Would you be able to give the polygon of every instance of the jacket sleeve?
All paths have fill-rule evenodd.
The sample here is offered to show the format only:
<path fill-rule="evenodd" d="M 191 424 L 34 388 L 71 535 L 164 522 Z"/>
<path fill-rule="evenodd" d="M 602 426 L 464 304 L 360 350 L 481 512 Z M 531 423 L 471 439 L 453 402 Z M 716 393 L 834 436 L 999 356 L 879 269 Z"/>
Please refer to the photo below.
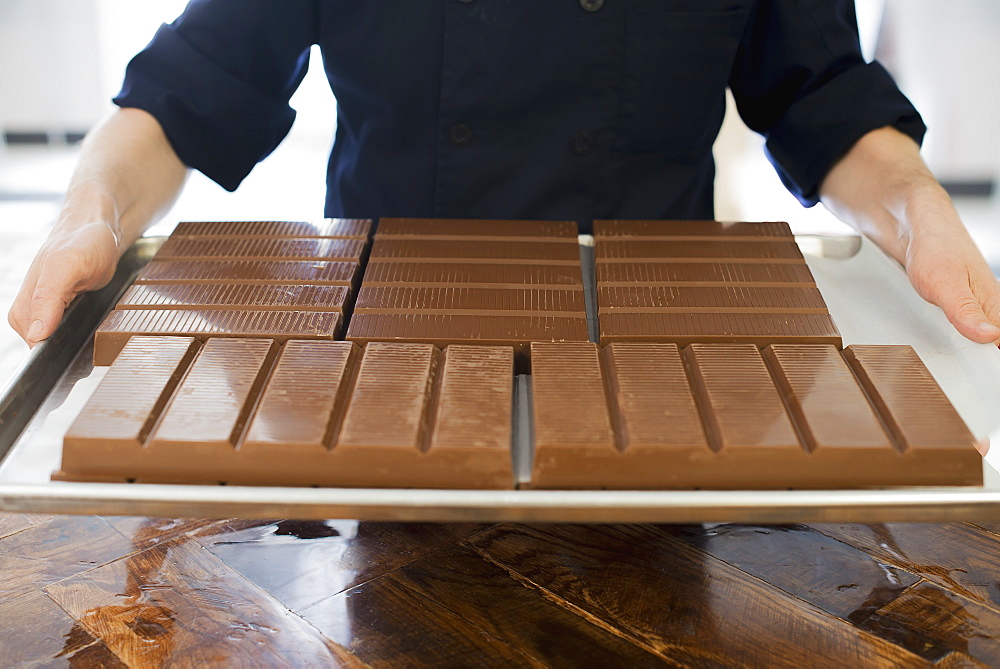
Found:
<path fill-rule="evenodd" d="M 205 174 L 228 190 L 235 190 L 257 162 L 269 155 L 283 139 L 294 121 L 295 112 L 287 103 L 307 70 L 310 46 L 316 41 L 316 10 L 310 0 L 193 0 L 175 22 L 161 26 L 148 46 L 129 62 L 121 92 L 113 99 L 118 106 L 144 109 L 158 119 L 181 161 Z"/>
<path fill-rule="evenodd" d="M 868 131 L 891 125 L 921 143 L 926 128 L 919 114 L 880 63 L 866 63 L 861 55 L 854 4 L 851 0 L 759 0 L 740 43 L 729 84 L 745 124 L 766 138 L 765 152 L 785 185 L 806 207 L 818 203 L 820 184 L 833 165 Z"/>

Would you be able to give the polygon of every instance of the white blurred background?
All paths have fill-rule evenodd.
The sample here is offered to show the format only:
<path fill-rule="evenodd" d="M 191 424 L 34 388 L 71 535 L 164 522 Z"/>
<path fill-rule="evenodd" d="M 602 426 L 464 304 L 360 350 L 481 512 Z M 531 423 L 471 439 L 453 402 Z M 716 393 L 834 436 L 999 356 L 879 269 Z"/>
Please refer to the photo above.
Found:
<path fill-rule="evenodd" d="M 158 24 L 172 20 L 185 7 L 183 0 L 0 0 L 0 309 L 5 315 L 31 258 L 58 213 L 62 193 L 73 167 L 79 136 L 113 108 L 109 100 L 118 90 L 126 62 L 149 41 Z M 930 126 L 923 154 L 939 178 L 951 188 L 964 219 L 998 274 L 1000 269 L 1000 204 L 995 194 L 1000 168 L 1000 127 L 995 119 L 1000 102 L 1000 7 L 995 0 L 856 0 L 865 55 L 884 62 Z M 183 197 L 154 232 L 166 232 L 178 219 L 313 218 L 322 217 L 326 162 L 335 126 L 335 103 L 324 78 L 318 52 L 314 50 L 310 71 L 291 103 L 300 113 L 290 135 L 271 157 L 258 166 L 235 194 L 229 194 L 199 174 L 193 174 Z M 788 220 L 797 232 L 846 234 L 851 231 L 820 206 L 806 210 L 784 190 L 761 150 L 763 142 L 731 112 L 717 142 L 717 218 L 724 220 Z M 27 350 L 6 326 L 0 328 L 0 382 L 7 377 Z"/>

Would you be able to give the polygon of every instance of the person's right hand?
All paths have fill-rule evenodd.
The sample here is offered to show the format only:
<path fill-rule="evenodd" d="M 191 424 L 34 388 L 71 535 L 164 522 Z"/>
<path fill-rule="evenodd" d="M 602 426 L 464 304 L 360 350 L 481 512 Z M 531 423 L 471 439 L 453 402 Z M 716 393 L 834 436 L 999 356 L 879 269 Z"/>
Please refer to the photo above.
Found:
<path fill-rule="evenodd" d="M 103 287 L 113 277 L 119 256 L 119 246 L 117 237 L 112 226 L 106 222 L 96 221 L 80 225 L 57 225 L 37 254 L 15 299 L 8 315 L 9 323 L 31 347 L 50 336 L 58 325 L 66 308 L 79 293 Z"/>

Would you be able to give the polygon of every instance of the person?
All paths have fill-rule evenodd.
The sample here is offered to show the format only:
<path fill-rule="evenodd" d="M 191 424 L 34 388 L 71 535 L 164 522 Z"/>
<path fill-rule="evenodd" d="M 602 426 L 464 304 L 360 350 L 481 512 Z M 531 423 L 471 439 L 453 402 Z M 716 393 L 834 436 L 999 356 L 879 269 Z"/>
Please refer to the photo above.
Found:
<path fill-rule="evenodd" d="M 109 282 L 118 258 L 179 195 L 189 169 L 198 169 L 231 191 L 283 139 L 295 116 L 287 101 L 304 75 L 311 45 L 320 44 L 327 76 L 338 103 L 337 132 L 328 167 L 326 216 L 574 219 L 586 229 L 594 218 L 712 219 L 713 145 L 722 120 L 727 85 L 746 124 L 766 137 L 766 151 L 786 186 L 808 207 L 820 201 L 902 263 L 917 293 L 940 308 L 963 336 L 980 343 L 1000 341 L 1000 289 L 948 197 L 919 156 L 924 123 L 881 65 L 861 58 L 853 2 L 781 0 L 385 0 L 328 3 L 317 0 L 193 0 L 178 20 L 159 29 L 149 46 L 130 62 L 116 111 L 87 135 L 57 223 L 36 256 L 9 313 L 9 321 L 31 346 L 50 336 L 73 297 Z"/>

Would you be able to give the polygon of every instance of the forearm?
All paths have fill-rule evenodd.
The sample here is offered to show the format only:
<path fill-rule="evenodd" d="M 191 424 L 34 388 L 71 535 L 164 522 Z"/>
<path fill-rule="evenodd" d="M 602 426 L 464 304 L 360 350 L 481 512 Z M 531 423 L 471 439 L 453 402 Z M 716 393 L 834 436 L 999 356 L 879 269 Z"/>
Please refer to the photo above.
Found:
<path fill-rule="evenodd" d="M 63 207 L 53 233 L 56 237 L 87 225 L 106 225 L 116 241 L 120 253 L 125 251 L 147 228 L 174 203 L 183 186 L 188 171 L 171 147 L 158 122 L 146 112 L 136 109 L 120 109 L 94 128 L 84 141 L 78 163 L 68 187 Z"/>

